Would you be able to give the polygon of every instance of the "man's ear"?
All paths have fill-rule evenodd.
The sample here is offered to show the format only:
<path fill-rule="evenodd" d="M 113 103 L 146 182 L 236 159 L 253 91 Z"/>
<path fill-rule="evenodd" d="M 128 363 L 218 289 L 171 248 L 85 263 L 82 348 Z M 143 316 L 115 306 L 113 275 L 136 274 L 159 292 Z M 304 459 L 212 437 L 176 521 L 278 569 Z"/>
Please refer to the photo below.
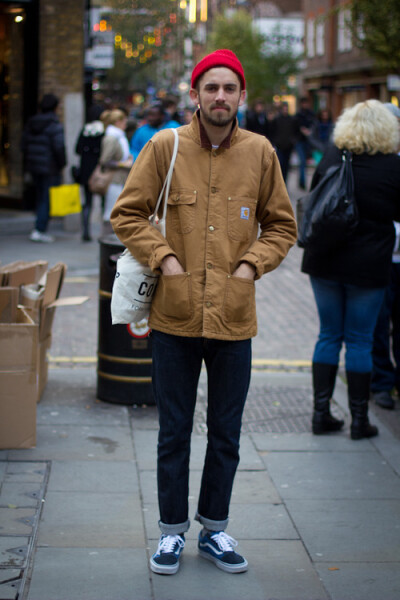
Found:
<path fill-rule="evenodd" d="M 199 95 L 197 90 L 193 88 L 191 88 L 189 92 L 189 96 L 194 105 L 196 105 L 197 107 L 199 100 Z"/>
<path fill-rule="evenodd" d="M 242 106 L 244 103 L 246 99 L 246 90 L 242 90 L 240 94 L 239 106 Z"/>

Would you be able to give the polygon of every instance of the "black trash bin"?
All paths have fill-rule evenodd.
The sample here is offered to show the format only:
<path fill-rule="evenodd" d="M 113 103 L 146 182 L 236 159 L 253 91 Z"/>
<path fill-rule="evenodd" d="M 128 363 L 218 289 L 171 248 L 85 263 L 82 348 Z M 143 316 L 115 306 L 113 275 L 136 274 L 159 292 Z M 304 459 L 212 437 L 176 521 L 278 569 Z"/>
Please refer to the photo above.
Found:
<path fill-rule="evenodd" d="M 152 359 L 150 331 L 145 321 L 138 325 L 133 323 L 129 325 L 112 325 L 110 308 L 112 287 L 115 276 L 117 259 L 124 249 L 123 245 L 113 233 L 100 239 L 99 325 L 98 332 L 97 398 L 112 403 L 131 405 L 154 404 L 151 385 L 151 365 Z"/>

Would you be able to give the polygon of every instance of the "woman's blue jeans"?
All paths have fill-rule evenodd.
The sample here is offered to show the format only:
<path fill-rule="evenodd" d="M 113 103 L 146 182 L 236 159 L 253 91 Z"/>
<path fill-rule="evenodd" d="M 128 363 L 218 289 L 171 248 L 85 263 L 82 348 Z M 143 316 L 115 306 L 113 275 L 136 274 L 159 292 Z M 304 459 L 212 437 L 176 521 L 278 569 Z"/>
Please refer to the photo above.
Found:
<path fill-rule="evenodd" d="M 345 366 L 347 371 L 362 373 L 372 372 L 372 353 L 373 339 L 375 326 L 384 296 L 385 288 L 364 288 L 350 284 L 343 284 L 333 281 L 315 277 L 310 277 L 320 319 L 320 333 L 314 350 L 313 361 L 319 363 L 337 365 L 343 342 L 345 346 Z"/>
<path fill-rule="evenodd" d="M 49 189 L 53 186 L 57 186 L 61 184 L 61 175 L 47 175 L 33 174 L 33 180 L 36 192 L 36 229 L 43 234 L 47 229 L 49 218 Z"/>
<path fill-rule="evenodd" d="M 208 380 L 208 404 L 207 413 L 208 441 L 204 465 L 196 519 L 210 530 L 219 531 L 225 529 L 228 523 L 229 507 L 233 483 L 239 459 L 239 445 L 242 416 L 250 382 L 251 364 L 251 340 L 229 341 L 184 337 L 152 331 L 153 389 L 159 415 L 159 427 L 157 473 L 160 516 L 159 526 L 162 532 L 172 535 L 182 533 L 188 530 L 190 523 L 188 516 L 189 472 L 190 445 L 198 383 L 203 359 L 207 370 Z"/>

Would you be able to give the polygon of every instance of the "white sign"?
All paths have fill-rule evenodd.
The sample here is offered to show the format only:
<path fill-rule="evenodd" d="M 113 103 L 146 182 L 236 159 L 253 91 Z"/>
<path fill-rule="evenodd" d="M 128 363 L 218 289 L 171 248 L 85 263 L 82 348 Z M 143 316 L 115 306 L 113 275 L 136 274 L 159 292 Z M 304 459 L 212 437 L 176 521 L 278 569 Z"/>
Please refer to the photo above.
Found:
<path fill-rule="evenodd" d="M 91 67 L 97 69 L 110 69 L 114 67 L 114 45 L 102 44 L 98 44 L 89 49 L 86 50 L 85 62 L 85 66 Z"/>
<path fill-rule="evenodd" d="M 400 91 L 400 76 L 395 74 L 393 75 L 388 75 L 387 78 L 387 87 L 389 91 Z"/>

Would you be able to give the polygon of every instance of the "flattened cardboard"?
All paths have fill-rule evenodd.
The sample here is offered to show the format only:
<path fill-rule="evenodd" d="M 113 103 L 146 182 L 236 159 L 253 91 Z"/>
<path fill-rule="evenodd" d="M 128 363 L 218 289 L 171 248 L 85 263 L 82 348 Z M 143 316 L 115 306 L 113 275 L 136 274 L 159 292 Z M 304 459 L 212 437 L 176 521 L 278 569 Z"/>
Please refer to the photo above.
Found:
<path fill-rule="evenodd" d="M 51 339 L 52 341 L 51 335 L 44 340 L 39 342 L 38 351 L 38 360 L 37 367 L 38 381 L 37 402 L 39 402 L 46 386 L 48 378 L 48 362 L 47 353 L 51 346 Z"/>
<path fill-rule="evenodd" d="M 28 262 L 24 261 L 17 261 L 4 266 L 0 269 L 3 273 L 3 280 L 5 278 L 4 284 L 10 287 L 18 287 L 21 285 L 25 285 L 38 282 L 44 273 L 46 273 L 48 266 L 48 262 L 41 260 Z"/>
<path fill-rule="evenodd" d="M 0 287 L 0 323 L 13 323 L 16 319 L 17 313 L 17 309 L 19 293 L 19 289 L 11 287 Z"/>
<path fill-rule="evenodd" d="M 57 299 L 59 297 L 61 290 L 67 267 L 64 263 L 58 263 L 48 271 L 47 274 L 43 303 L 44 306 L 47 306 Z"/>

